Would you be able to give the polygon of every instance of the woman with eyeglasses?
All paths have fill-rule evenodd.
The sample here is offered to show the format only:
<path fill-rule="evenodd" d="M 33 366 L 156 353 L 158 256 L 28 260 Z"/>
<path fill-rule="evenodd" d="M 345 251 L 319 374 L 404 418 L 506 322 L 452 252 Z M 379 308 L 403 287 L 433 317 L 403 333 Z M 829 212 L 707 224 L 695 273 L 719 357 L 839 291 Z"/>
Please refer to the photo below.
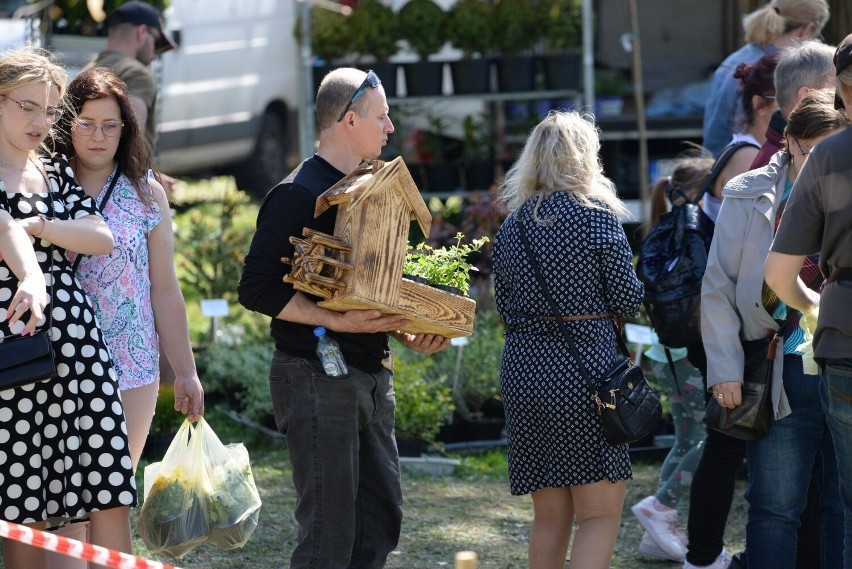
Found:
<path fill-rule="evenodd" d="M 189 337 L 185 306 L 174 268 L 173 233 L 165 191 L 152 172 L 153 162 L 135 117 L 125 84 L 107 68 L 92 68 L 78 75 L 68 87 L 69 119 L 62 121 L 62 135 L 57 141 L 57 151 L 67 155 L 77 179 L 88 196 L 95 200 L 114 236 L 115 248 L 107 255 L 80 257 L 77 274 L 92 299 L 114 361 L 125 407 L 133 467 L 137 465 L 151 424 L 159 386 L 159 339 L 175 373 L 175 409 L 195 419 L 203 414 L 203 390 L 197 375 Z"/>
<path fill-rule="evenodd" d="M 135 471 L 143 449 L 154 413 L 159 387 L 159 338 L 175 374 L 175 409 L 194 418 L 202 415 L 204 408 L 203 390 L 197 375 L 189 338 L 184 301 L 174 270 L 172 226 L 165 192 L 151 170 L 153 162 L 134 113 L 125 84 L 107 68 L 94 68 L 82 72 L 68 86 L 67 100 L 71 111 L 61 122 L 55 149 L 68 157 L 77 180 L 102 213 L 115 239 L 115 249 L 103 255 L 71 255 L 77 276 L 91 299 L 111 353 L 125 410 L 132 467 Z M 50 569 L 71 569 L 73 561 L 65 557 L 51 558 Z M 76 528 L 78 535 L 86 528 Z"/>
<path fill-rule="evenodd" d="M 768 165 L 736 177 L 725 187 L 724 197 L 708 259 L 701 297 L 702 337 L 707 356 L 708 385 L 720 406 L 731 409 L 741 406 L 744 356 L 741 341 L 760 339 L 781 330 L 773 371 L 772 394 L 773 419 L 767 437 L 745 443 L 750 482 L 745 496 L 749 505 L 746 538 L 749 569 L 792 569 L 796 563 L 797 533 L 801 513 L 805 506 L 814 462 L 822 460 L 821 503 L 823 508 L 822 567 L 843 567 L 843 509 L 839 494 L 837 464 L 832 439 L 820 401 L 818 377 L 804 374 L 801 345 L 805 339 L 798 312 L 792 313 L 766 285 L 762 268 L 796 179 L 811 149 L 824 139 L 847 128 L 848 122 L 841 111 L 835 110 L 832 90 L 809 92 L 791 113 L 784 135 L 785 148 L 774 155 Z M 799 274 L 806 284 L 816 290 L 823 283 L 813 258 Z"/>
<path fill-rule="evenodd" d="M 67 79 L 67 73 L 35 50 L 23 50 L 0 57 L 0 311 L 0 341 L 25 341 L 36 330 L 50 334 L 57 371 L 51 378 L 0 391 L 0 518 L 40 529 L 87 517 L 91 520 L 91 542 L 119 551 L 132 552 L 128 509 L 136 503 L 136 489 L 118 384 L 107 347 L 88 298 L 73 275 L 65 253 L 67 248 L 93 255 L 107 254 L 113 247 L 112 235 L 93 202 L 71 176 L 66 159 L 43 151 L 43 144 L 62 115 L 61 107 Z M 5 567 L 34 569 L 46 567 L 45 550 L 7 539 L 3 545 Z"/>

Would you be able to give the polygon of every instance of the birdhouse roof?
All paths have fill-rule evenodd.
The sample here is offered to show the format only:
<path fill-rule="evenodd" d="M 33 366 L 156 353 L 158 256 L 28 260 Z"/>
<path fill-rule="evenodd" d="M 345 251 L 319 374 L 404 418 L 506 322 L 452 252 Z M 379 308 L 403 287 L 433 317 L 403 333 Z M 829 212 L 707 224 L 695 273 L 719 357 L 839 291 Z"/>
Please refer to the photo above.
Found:
<path fill-rule="evenodd" d="M 315 209 L 315 218 L 332 206 L 347 204 L 351 209 L 376 192 L 399 191 L 410 209 L 411 219 L 416 220 L 424 235 L 428 237 L 431 227 L 432 216 L 401 157 L 388 162 L 374 161 L 372 165 L 366 165 L 357 169 L 348 175 L 317 198 Z M 391 182 L 392 177 L 397 179 Z"/>

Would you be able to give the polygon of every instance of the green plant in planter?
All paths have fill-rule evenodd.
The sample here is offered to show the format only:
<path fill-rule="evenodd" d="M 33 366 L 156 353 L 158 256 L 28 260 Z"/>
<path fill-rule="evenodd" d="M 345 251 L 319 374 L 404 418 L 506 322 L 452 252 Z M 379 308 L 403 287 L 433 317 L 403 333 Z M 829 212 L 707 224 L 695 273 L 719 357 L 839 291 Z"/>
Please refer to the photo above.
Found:
<path fill-rule="evenodd" d="M 507 55 L 518 54 L 531 49 L 540 38 L 542 20 L 540 6 L 536 0 L 495 0 L 494 14 L 495 18 L 495 42 L 502 53 Z"/>
<path fill-rule="evenodd" d="M 457 349 L 449 349 L 431 356 L 435 363 L 434 372 L 454 379 L 454 399 L 456 403 L 456 414 L 467 420 L 490 418 L 499 418 L 503 416 L 503 407 L 499 376 L 503 350 L 505 343 L 503 335 L 505 326 L 494 308 L 480 309 L 481 302 L 477 299 L 477 309 L 473 334 L 469 339 L 468 344 L 462 348 L 461 361 L 457 362 Z M 459 363 L 457 375 L 456 364 Z"/>
<path fill-rule="evenodd" d="M 399 10 L 398 19 L 402 38 L 406 40 L 422 61 L 426 60 L 428 56 L 439 51 L 446 41 L 446 14 L 442 8 L 432 0 L 411 0 Z"/>
<path fill-rule="evenodd" d="M 624 78 L 619 72 L 611 70 L 600 70 L 595 73 L 595 94 L 599 96 L 613 96 L 620 97 L 624 95 L 626 88 L 626 82 Z"/>
<path fill-rule="evenodd" d="M 443 117 L 433 113 L 428 110 L 425 112 L 428 125 L 428 129 L 421 131 L 419 149 L 423 155 L 427 157 L 428 161 L 432 163 L 449 163 L 457 161 L 462 152 L 462 142 L 445 134 L 448 128 L 448 121 Z"/>
<path fill-rule="evenodd" d="M 349 53 L 351 41 L 349 20 L 346 16 L 339 12 L 314 6 L 311 10 L 311 50 L 314 55 L 328 64 L 340 59 Z M 294 31 L 295 38 L 301 44 L 303 39 L 300 22 L 297 22 Z"/>
<path fill-rule="evenodd" d="M 420 356 L 416 358 L 395 358 L 394 373 L 394 389 L 396 401 L 395 422 L 395 432 L 397 439 L 419 439 L 433 443 L 440 428 L 451 416 L 454 410 L 451 387 L 446 384 L 446 377 L 436 377 L 432 369 L 433 363 L 431 359 Z"/>
<path fill-rule="evenodd" d="M 453 46 L 463 51 L 465 57 L 469 58 L 476 53 L 484 56 L 492 49 L 494 40 L 494 15 L 491 5 L 485 0 L 458 0 L 449 11 L 447 18 L 447 38 Z"/>
<path fill-rule="evenodd" d="M 434 248 L 425 243 L 421 243 L 406 255 L 403 271 L 404 274 L 425 278 L 430 285 L 440 285 L 452 287 L 460 290 L 462 294 L 467 294 L 470 287 L 470 271 L 477 269 L 467 260 L 468 255 L 475 251 L 479 251 L 490 239 L 484 236 L 467 244 L 461 245 L 464 235 L 460 232 L 455 235 L 456 244 L 445 247 Z"/>
<path fill-rule="evenodd" d="M 388 6 L 377 0 L 365 0 L 359 2 L 349 19 L 352 49 L 362 55 L 370 55 L 380 62 L 386 61 L 398 51 L 398 43 L 401 38 L 398 18 L 396 13 Z"/>
<path fill-rule="evenodd" d="M 582 6 L 580 0 L 544 0 L 542 7 L 543 28 L 549 50 L 554 51 L 574 51 L 580 49 L 582 45 Z"/>
<path fill-rule="evenodd" d="M 474 115 L 466 115 L 463 119 L 462 125 L 464 133 L 462 159 L 464 163 L 469 163 L 479 160 L 491 159 L 491 147 L 493 139 L 489 121 L 482 117 L 478 117 Z"/>

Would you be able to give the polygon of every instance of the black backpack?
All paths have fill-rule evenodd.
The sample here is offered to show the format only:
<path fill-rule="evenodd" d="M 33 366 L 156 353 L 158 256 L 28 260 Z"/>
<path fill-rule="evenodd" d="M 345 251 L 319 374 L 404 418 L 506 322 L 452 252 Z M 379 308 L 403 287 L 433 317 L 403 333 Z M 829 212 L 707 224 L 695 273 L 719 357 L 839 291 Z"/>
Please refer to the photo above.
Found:
<path fill-rule="evenodd" d="M 662 345 L 670 347 L 686 347 L 700 340 L 700 305 L 701 285 L 714 230 L 714 223 L 701 209 L 698 203 L 706 192 L 710 191 L 722 168 L 734 152 L 743 146 L 752 144 L 744 141 L 729 145 L 716 160 L 703 187 L 692 200 L 676 189 L 685 201 L 662 216 L 639 247 L 637 273 L 645 288 L 644 301 L 647 313 Z"/>

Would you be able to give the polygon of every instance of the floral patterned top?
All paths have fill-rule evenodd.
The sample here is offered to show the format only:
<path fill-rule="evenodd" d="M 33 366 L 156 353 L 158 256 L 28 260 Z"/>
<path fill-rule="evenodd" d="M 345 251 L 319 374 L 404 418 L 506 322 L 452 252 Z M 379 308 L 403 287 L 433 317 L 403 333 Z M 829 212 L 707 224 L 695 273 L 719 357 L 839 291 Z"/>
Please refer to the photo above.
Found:
<path fill-rule="evenodd" d="M 116 173 L 112 173 L 98 197 L 98 205 L 114 237 L 115 246 L 111 254 L 100 256 L 87 255 L 81 260 L 77 273 L 83 287 L 90 296 L 112 357 L 122 391 L 154 383 L 159 375 L 159 342 L 155 327 L 152 302 L 148 246 L 148 235 L 162 220 L 160 208 L 154 200 L 147 204 L 142 201 L 128 178 L 122 173 L 107 203 L 102 203 L 106 190 Z"/>

